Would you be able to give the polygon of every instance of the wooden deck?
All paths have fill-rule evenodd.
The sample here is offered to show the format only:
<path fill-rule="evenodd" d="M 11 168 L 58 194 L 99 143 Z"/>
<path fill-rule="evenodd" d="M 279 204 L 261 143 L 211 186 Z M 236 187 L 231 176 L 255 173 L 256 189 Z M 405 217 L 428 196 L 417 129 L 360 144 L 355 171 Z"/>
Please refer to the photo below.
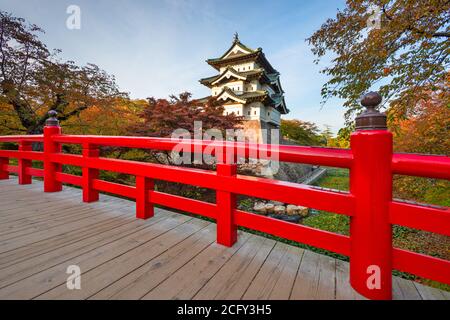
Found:
<path fill-rule="evenodd" d="M 231 249 L 215 244 L 215 224 L 170 211 L 156 209 L 155 217 L 145 221 L 136 219 L 134 202 L 103 195 L 99 202 L 87 204 L 81 202 L 81 190 L 67 187 L 58 193 L 44 193 L 42 183 L 34 180 L 32 185 L 18 185 L 15 178 L 0 181 L 0 299 L 362 299 L 348 284 L 348 263 L 248 233 L 240 232 L 238 242 Z M 394 277 L 394 299 L 450 299 L 450 293 L 423 286 L 417 283 Z M 78 265 L 81 269 L 81 290 L 69 290 L 66 286 L 68 265 Z"/>

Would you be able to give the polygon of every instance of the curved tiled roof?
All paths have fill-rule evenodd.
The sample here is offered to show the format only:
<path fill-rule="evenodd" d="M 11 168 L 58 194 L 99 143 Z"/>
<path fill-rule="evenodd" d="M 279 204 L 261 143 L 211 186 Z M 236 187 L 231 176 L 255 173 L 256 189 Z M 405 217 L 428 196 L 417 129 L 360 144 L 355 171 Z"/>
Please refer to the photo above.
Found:
<path fill-rule="evenodd" d="M 282 94 L 277 94 L 269 95 L 268 91 L 261 90 L 245 92 L 238 94 L 234 91 L 227 87 L 225 87 L 218 95 L 213 98 L 218 99 L 222 94 L 226 93 L 233 98 L 237 102 L 245 104 L 250 103 L 256 101 L 260 101 L 263 103 L 270 105 L 278 110 L 280 113 L 285 114 L 289 112 L 285 104 L 284 98 Z M 209 96 L 196 100 L 200 103 L 206 103 L 212 96 Z"/>
<path fill-rule="evenodd" d="M 230 72 L 236 76 L 236 78 L 243 77 L 247 81 L 255 79 L 262 80 L 263 83 L 271 83 L 274 76 L 277 77 L 277 74 L 268 74 L 262 69 L 258 69 L 247 71 L 236 71 L 233 67 L 228 67 L 220 74 L 215 76 L 204 78 L 199 80 L 199 82 L 206 86 L 211 87 L 215 81 L 219 79 L 224 76 L 228 72 Z"/>

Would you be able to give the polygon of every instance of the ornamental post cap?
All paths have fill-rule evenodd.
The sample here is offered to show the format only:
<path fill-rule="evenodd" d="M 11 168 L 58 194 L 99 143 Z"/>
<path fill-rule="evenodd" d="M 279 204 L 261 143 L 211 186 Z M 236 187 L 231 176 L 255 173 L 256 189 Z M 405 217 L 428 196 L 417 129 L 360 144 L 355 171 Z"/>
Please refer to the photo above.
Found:
<path fill-rule="evenodd" d="M 361 105 L 365 107 L 366 109 L 356 117 L 355 122 L 356 126 L 356 130 L 387 130 L 387 125 L 386 116 L 384 113 L 380 113 L 378 110 L 374 109 L 381 103 L 382 99 L 381 95 L 377 92 L 369 92 L 364 95 L 361 100 Z"/>
<path fill-rule="evenodd" d="M 59 122 L 57 118 L 56 117 L 58 113 L 54 110 L 51 110 L 47 112 L 49 117 L 48 117 L 45 123 L 46 126 L 53 127 L 57 127 L 59 126 Z"/>
<path fill-rule="evenodd" d="M 380 104 L 382 100 L 382 99 L 381 95 L 377 92 L 369 92 L 362 97 L 361 101 L 361 105 L 362 105 L 367 108 L 374 108 Z"/>

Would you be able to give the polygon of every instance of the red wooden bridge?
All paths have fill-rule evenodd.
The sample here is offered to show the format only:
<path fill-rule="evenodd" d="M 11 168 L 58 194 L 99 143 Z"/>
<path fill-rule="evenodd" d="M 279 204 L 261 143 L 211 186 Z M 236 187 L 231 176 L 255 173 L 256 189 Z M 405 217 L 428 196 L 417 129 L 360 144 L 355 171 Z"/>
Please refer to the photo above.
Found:
<path fill-rule="evenodd" d="M 392 247 L 392 225 L 400 225 L 450 236 L 450 216 L 448 208 L 402 202 L 392 199 L 392 174 L 450 179 L 450 158 L 443 156 L 392 153 L 392 135 L 383 126 L 382 115 L 372 110 L 378 103 L 369 96 L 365 104 L 370 109 L 357 119 L 357 130 L 351 136 L 351 149 L 340 149 L 294 146 L 276 146 L 280 161 L 346 168 L 350 170 L 350 192 L 319 189 L 311 186 L 237 174 L 236 154 L 270 159 L 271 145 L 213 141 L 177 141 L 169 139 L 113 136 L 84 136 L 63 134 L 54 113 L 48 120 L 43 135 L 0 137 L 0 142 L 18 142 L 19 150 L 0 150 L 0 298 L 201 298 L 352 299 L 365 297 L 370 299 L 413 298 L 449 299 L 449 293 L 391 276 L 393 268 L 450 285 L 450 261 Z M 236 206 L 236 194 L 294 204 L 350 216 L 350 237 L 239 210 Z M 108 146 L 162 150 L 170 150 L 181 144 L 197 153 L 213 150 L 218 162 L 216 171 L 99 157 L 99 147 Z M 216 203 L 207 203 L 154 190 L 154 180 L 163 180 L 216 190 Z M 239 226 L 331 251 L 349 257 L 348 263 L 238 230 Z M 136 176 L 136 186 L 121 185 L 99 179 L 99 170 L 118 172 Z M 79 265 L 82 272 L 82 290 L 68 290 L 65 285 L 67 265 Z M 214 219 L 216 224 L 156 208 L 155 204 Z M 81 155 L 62 153 L 62 144 L 80 144 L 83 150 Z M 62 173 L 62 165 L 82 167 L 82 176 Z M 135 220 L 131 216 L 131 201 L 104 195 L 99 199 L 99 192 L 118 195 L 135 201 Z M 43 152 L 31 151 L 34 142 L 43 142 Z M 32 160 L 43 162 L 43 169 L 32 168 Z M 9 177 L 11 172 L 18 176 L 18 186 Z M 18 166 L 9 165 L 9 159 L 18 159 Z M 82 190 L 66 187 L 62 184 L 81 186 Z M 31 180 L 33 176 L 43 178 L 43 182 Z"/>

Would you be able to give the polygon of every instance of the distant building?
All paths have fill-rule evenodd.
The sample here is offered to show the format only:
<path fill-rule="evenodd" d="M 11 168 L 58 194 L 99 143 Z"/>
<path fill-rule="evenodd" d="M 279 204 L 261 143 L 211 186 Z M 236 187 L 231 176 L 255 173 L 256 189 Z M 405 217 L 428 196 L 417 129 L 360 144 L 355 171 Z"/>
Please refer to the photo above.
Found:
<path fill-rule="evenodd" d="M 280 116 L 289 112 L 286 106 L 284 98 L 284 92 L 281 86 L 279 72 L 275 70 L 266 58 L 261 48 L 254 50 L 246 46 L 240 42 L 236 33 L 232 45 L 220 58 L 206 60 L 207 63 L 217 70 L 220 74 L 203 79 L 199 82 L 211 89 L 211 96 L 200 99 L 203 103 L 212 97 L 223 102 L 225 114 L 234 113 L 245 118 L 244 129 L 248 131 L 252 130 L 257 132 L 256 141 L 270 143 L 270 134 L 268 138 L 261 134 L 261 129 L 267 129 L 270 133 L 271 129 L 279 128 L 281 120 Z"/>

